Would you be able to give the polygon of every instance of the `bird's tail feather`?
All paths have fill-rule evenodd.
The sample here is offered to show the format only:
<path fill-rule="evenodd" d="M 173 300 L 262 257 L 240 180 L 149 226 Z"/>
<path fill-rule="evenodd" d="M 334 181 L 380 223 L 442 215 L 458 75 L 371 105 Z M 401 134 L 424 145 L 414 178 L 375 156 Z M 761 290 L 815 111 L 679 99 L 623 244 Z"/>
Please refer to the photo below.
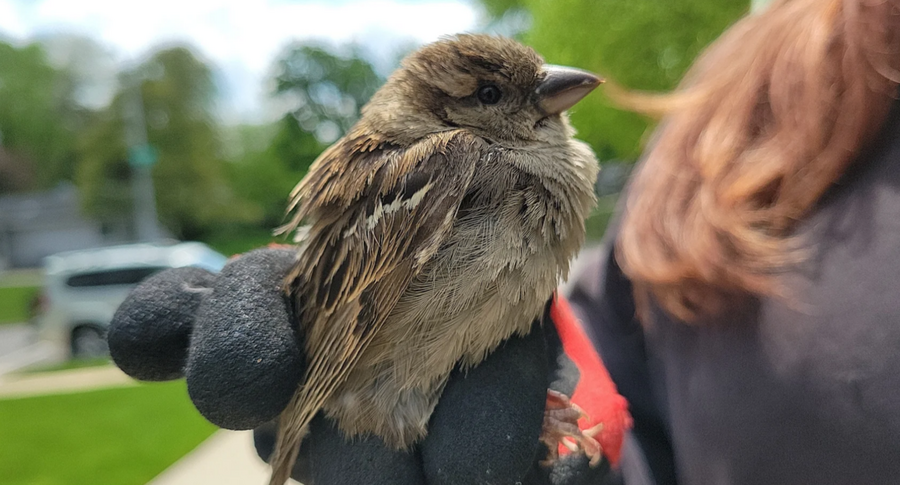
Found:
<path fill-rule="evenodd" d="M 303 406 L 302 404 L 307 398 L 301 386 L 294 394 L 290 402 L 280 416 L 276 438 L 276 444 L 270 462 L 272 474 L 268 485 L 284 485 L 290 477 L 293 467 L 298 455 L 301 442 L 307 432 L 308 425 L 322 404 L 314 406 Z"/>
<path fill-rule="evenodd" d="M 275 448 L 270 463 L 273 469 L 269 485 L 283 485 L 288 480 L 299 452 L 299 446 L 310 422 L 355 366 L 361 354 L 371 341 L 376 329 L 380 326 L 376 324 L 367 336 L 357 341 L 350 340 L 349 344 L 341 351 L 324 352 L 313 349 L 309 353 L 320 358 L 313 358 L 308 368 L 305 382 L 294 394 L 290 402 L 280 416 Z M 323 348 L 334 349 L 336 345 L 335 341 L 348 340 L 346 335 L 333 333 L 330 340 L 326 340 Z M 332 360 L 321 356 L 339 355 L 343 358 Z M 358 307 L 348 306 L 344 309 L 354 309 L 358 313 Z"/>

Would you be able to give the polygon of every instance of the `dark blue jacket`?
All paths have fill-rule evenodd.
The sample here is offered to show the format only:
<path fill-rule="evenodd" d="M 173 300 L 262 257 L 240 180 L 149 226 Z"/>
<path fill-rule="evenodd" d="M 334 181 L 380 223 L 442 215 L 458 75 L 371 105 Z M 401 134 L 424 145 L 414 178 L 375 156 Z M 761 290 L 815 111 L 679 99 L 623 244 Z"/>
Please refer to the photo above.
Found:
<path fill-rule="evenodd" d="M 788 270 L 785 280 L 792 292 L 791 300 L 757 299 L 735 307 L 712 321 L 690 327 L 660 315 L 655 324 L 643 328 L 635 319 L 630 284 L 610 254 L 616 231 L 614 222 L 603 245 L 588 255 L 588 263 L 576 278 L 571 300 L 587 327 L 621 392 L 630 400 L 635 421 L 631 462 L 645 462 L 655 483 L 688 485 L 769 484 L 900 484 L 900 110 L 895 109 L 874 146 L 865 152 L 796 230 L 810 253 L 802 265 Z M 625 468 L 627 485 L 644 481 L 630 476 Z"/>

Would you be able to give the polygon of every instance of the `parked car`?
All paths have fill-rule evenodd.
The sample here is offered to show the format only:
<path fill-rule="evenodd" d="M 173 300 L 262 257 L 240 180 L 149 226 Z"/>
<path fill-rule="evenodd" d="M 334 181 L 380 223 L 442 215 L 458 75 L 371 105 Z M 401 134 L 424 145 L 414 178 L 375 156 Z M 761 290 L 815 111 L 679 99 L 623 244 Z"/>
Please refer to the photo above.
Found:
<path fill-rule="evenodd" d="M 113 314 L 131 290 L 146 277 L 168 268 L 194 266 L 217 272 L 224 266 L 227 258 L 204 244 L 195 242 L 167 244 L 135 244 L 59 253 L 46 257 L 43 264 L 44 280 L 40 303 L 41 310 L 35 320 L 41 338 L 53 341 L 68 349 L 72 357 L 83 358 L 99 357 L 107 354 L 106 333 Z"/>

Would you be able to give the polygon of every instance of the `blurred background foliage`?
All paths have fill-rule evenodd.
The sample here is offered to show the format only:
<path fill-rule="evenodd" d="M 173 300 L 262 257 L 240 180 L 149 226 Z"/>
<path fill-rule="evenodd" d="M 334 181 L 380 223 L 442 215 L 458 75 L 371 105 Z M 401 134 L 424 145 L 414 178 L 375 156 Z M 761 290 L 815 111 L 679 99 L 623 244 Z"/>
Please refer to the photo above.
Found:
<path fill-rule="evenodd" d="M 349 130 L 358 117 L 360 108 L 383 82 L 382 78 L 362 55 L 357 47 L 351 45 L 344 53 L 319 45 L 304 43 L 295 43 L 286 47 L 275 62 L 275 71 L 273 96 L 287 104 L 288 112 L 270 127 L 241 127 L 239 132 L 242 142 L 232 168 L 232 181 L 241 196 L 253 203 L 259 212 L 257 221 L 262 227 L 272 229 L 283 222 L 287 195 L 298 181 L 303 177 L 314 160 L 325 148 Z"/>
<path fill-rule="evenodd" d="M 223 163 L 220 130 L 212 113 L 215 91 L 209 67 L 190 50 L 183 47 L 171 47 L 154 53 L 137 67 L 120 74 L 120 87 L 109 106 L 98 113 L 95 121 L 83 131 L 78 149 L 79 159 L 76 178 L 87 211 L 103 220 L 116 220 L 131 212 L 131 171 L 128 160 L 126 113 L 130 103 L 134 102 L 135 90 L 140 90 L 147 141 L 158 150 L 158 162 L 153 169 L 157 203 L 161 224 L 179 239 L 201 239 L 221 224 L 253 222 L 256 214 L 250 204 L 237 198 L 227 176 L 227 166 Z"/>
<path fill-rule="evenodd" d="M 147 140 L 158 150 L 158 162 L 152 170 L 160 222 L 173 237 L 209 241 L 229 252 L 244 250 L 272 239 L 271 230 L 281 223 L 288 193 L 319 153 L 351 127 L 364 103 L 384 81 L 385 69 L 376 69 L 361 47 L 299 42 L 287 45 L 271 63 L 270 97 L 284 108 L 282 117 L 266 124 L 225 125 L 214 115 L 218 95 L 215 80 L 215 68 L 187 45 L 159 46 L 111 80 L 94 79 L 92 66 L 111 62 L 103 47 L 86 37 L 56 35 L 23 46 L 0 42 L 0 195 L 49 188 L 65 180 L 78 185 L 86 212 L 101 221 L 123 220 L 132 212 L 132 170 L 128 163 L 128 108 L 137 92 L 142 103 Z M 550 63 L 572 65 L 600 73 L 629 88 L 659 91 L 673 88 L 698 52 L 750 8 L 748 0 L 482 0 L 485 30 L 513 35 L 536 48 Z M 603 162 L 636 160 L 649 125 L 647 119 L 614 109 L 600 91 L 577 106 L 571 115 L 580 137 L 592 145 Z M 104 81 L 112 83 L 111 96 L 92 95 Z"/>
<path fill-rule="evenodd" d="M 531 26 L 517 37 L 540 52 L 548 62 L 579 67 L 599 73 L 630 89 L 664 91 L 674 88 L 696 56 L 733 22 L 749 11 L 750 3 L 746 0 L 553 0 L 481 0 L 488 11 L 498 20 L 506 16 L 519 16 L 523 10 L 530 14 Z M 578 130 L 579 137 L 591 144 L 601 160 L 633 160 L 639 155 L 641 144 L 649 123 L 643 117 L 615 109 L 603 94 L 588 97 L 572 110 L 572 120 Z"/>
<path fill-rule="evenodd" d="M 49 187 L 61 179 L 71 178 L 75 164 L 74 144 L 85 113 L 73 101 L 73 80 L 70 72 L 52 67 L 43 48 L 35 43 L 18 48 L 8 44 L 0 43 L 0 193 Z"/>

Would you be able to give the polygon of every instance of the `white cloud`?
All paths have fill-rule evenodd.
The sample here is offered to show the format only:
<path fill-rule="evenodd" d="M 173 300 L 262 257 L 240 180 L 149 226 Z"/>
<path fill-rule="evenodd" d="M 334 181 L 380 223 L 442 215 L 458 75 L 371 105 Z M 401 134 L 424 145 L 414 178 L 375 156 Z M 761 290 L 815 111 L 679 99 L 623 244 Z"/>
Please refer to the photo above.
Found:
<path fill-rule="evenodd" d="M 425 43 L 444 35 L 474 29 L 478 23 L 478 13 L 467 0 L 412 1 L 408 0 L 347 0 L 339 2 L 315 1 L 291 2 L 275 0 L 159 0 L 153 1 L 91 0 L 0 0 L 0 34 L 18 38 L 63 31 L 86 34 L 115 49 L 123 62 L 134 60 L 154 45 L 170 42 L 186 42 L 191 44 L 223 71 L 228 86 L 236 90 L 233 97 L 242 105 L 232 107 L 242 112 L 252 108 L 246 105 L 265 92 L 264 80 L 273 61 L 283 46 L 292 40 L 318 38 L 338 43 L 355 41 L 381 51 L 411 41 Z"/>
<path fill-rule="evenodd" d="M 0 1 L 0 34 L 12 37 L 21 37 L 27 35 L 27 28 L 21 17 L 15 4 L 8 2 Z"/>

